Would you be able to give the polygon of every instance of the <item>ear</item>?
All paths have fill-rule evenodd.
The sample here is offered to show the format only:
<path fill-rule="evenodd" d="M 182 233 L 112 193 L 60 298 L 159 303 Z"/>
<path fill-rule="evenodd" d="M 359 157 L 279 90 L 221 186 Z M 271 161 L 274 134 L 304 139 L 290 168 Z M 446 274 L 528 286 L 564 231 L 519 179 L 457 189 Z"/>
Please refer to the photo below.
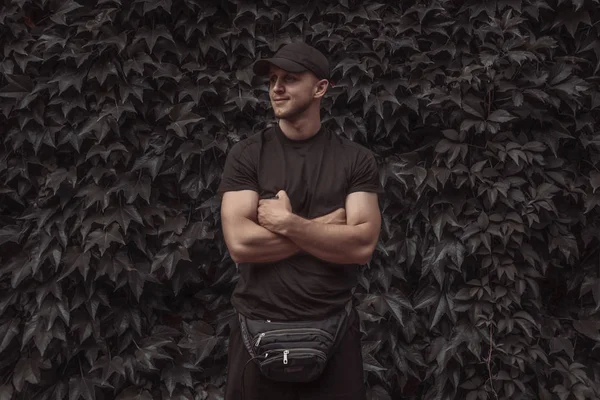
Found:
<path fill-rule="evenodd" d="M 322 98 L 325 94 L 327 90 L 329 85 L 329 81 L 326 79 L 322 79 L 317 82 L 316 87 L 316 91 L 314 95 L 315 98 Z"/>

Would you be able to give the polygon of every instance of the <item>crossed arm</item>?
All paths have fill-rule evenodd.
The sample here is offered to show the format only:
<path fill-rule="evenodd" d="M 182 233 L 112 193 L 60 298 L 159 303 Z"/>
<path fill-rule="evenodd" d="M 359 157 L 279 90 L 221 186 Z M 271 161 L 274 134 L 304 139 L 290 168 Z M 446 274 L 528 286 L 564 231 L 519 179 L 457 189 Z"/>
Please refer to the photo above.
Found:
<path fill-rule="evenodd" d="M 381 218 L 376 194 L 363 192 L 351 193 L 346 199 L 345 208 L 312 220 L 305 219 L 285 210 L 280 209 L 281 202 L 273 207 L 263 201 L 259 201 L 258 194 L 253 191 L 245 190 L 225 193 L 222 198 L 221 217 L 224 237 L 232 258 L 237 263 L 251 262 L 256 263 L 264 263 L 275 262 L 289 257 L 301 251 L 306 252 L 326 261 L 337 264 L 363 264 L 369 261 L 377 242 L 381 225 Z M 259 222 L 259 206 L 267 209 L 272 213 L 263 213 Z M 283 200 L 267 200 L 266 202 L 280 202 Z"/>

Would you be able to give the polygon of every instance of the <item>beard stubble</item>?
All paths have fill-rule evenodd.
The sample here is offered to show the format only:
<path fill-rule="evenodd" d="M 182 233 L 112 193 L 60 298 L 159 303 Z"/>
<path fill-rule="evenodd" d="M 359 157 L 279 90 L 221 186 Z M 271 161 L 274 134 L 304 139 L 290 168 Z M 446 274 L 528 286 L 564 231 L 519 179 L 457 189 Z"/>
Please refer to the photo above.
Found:
<path fill-rule="evenodd" d="M 302 103 L 296 105 L 296 106 L 284 111 L 277 111 L 276 107 L 273 106 L 274 113 L 277 118 L 285 120 L 289 120 L 293 121 L 293 120 L 297 119 L 305 113 L 311 105 L 313 101 L 309 100 Z"/>

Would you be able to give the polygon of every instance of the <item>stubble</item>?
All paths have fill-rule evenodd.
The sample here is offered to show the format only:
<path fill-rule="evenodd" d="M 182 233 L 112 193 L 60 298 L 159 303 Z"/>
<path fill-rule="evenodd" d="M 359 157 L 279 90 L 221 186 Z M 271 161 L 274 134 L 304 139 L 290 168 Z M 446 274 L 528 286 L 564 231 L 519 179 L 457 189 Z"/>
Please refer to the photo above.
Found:
<path fill-rule="evenodd" d="M 275 116 L 279 119 L 290 120 L 294 120 L 301 116 L 308 110 L 312 103 L 311 101 L 307 101 L 296 105 L 288 109 L 283 110 L 279 110 L 274 104 L 273 109 Z"/>

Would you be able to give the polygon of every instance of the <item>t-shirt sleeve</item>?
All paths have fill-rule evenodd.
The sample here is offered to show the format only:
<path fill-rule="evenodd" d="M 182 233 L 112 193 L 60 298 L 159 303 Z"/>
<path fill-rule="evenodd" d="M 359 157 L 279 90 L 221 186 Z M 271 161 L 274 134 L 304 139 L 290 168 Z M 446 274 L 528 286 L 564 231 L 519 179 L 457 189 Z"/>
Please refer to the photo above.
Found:
<path fill-rule="evenodd" d="M 227 156 L 217 193 L 221 195 L 225 192 L 241 190 L 253 190 L 258 192 L 259 188 L 257 176 L 257 169 L 255 164 L 252 160 L 252 154 L 243 142 L 238 142 L 232 147 Z"/>
<path fill-rule="evenodd" d="M 353 166 L 349 183 L 348 193 L 358 192 L 361 191 L 367 192 L 384 193 L 380 183 L 378 165 L 372 152 L 366 149 L 358 152 Z"/>

